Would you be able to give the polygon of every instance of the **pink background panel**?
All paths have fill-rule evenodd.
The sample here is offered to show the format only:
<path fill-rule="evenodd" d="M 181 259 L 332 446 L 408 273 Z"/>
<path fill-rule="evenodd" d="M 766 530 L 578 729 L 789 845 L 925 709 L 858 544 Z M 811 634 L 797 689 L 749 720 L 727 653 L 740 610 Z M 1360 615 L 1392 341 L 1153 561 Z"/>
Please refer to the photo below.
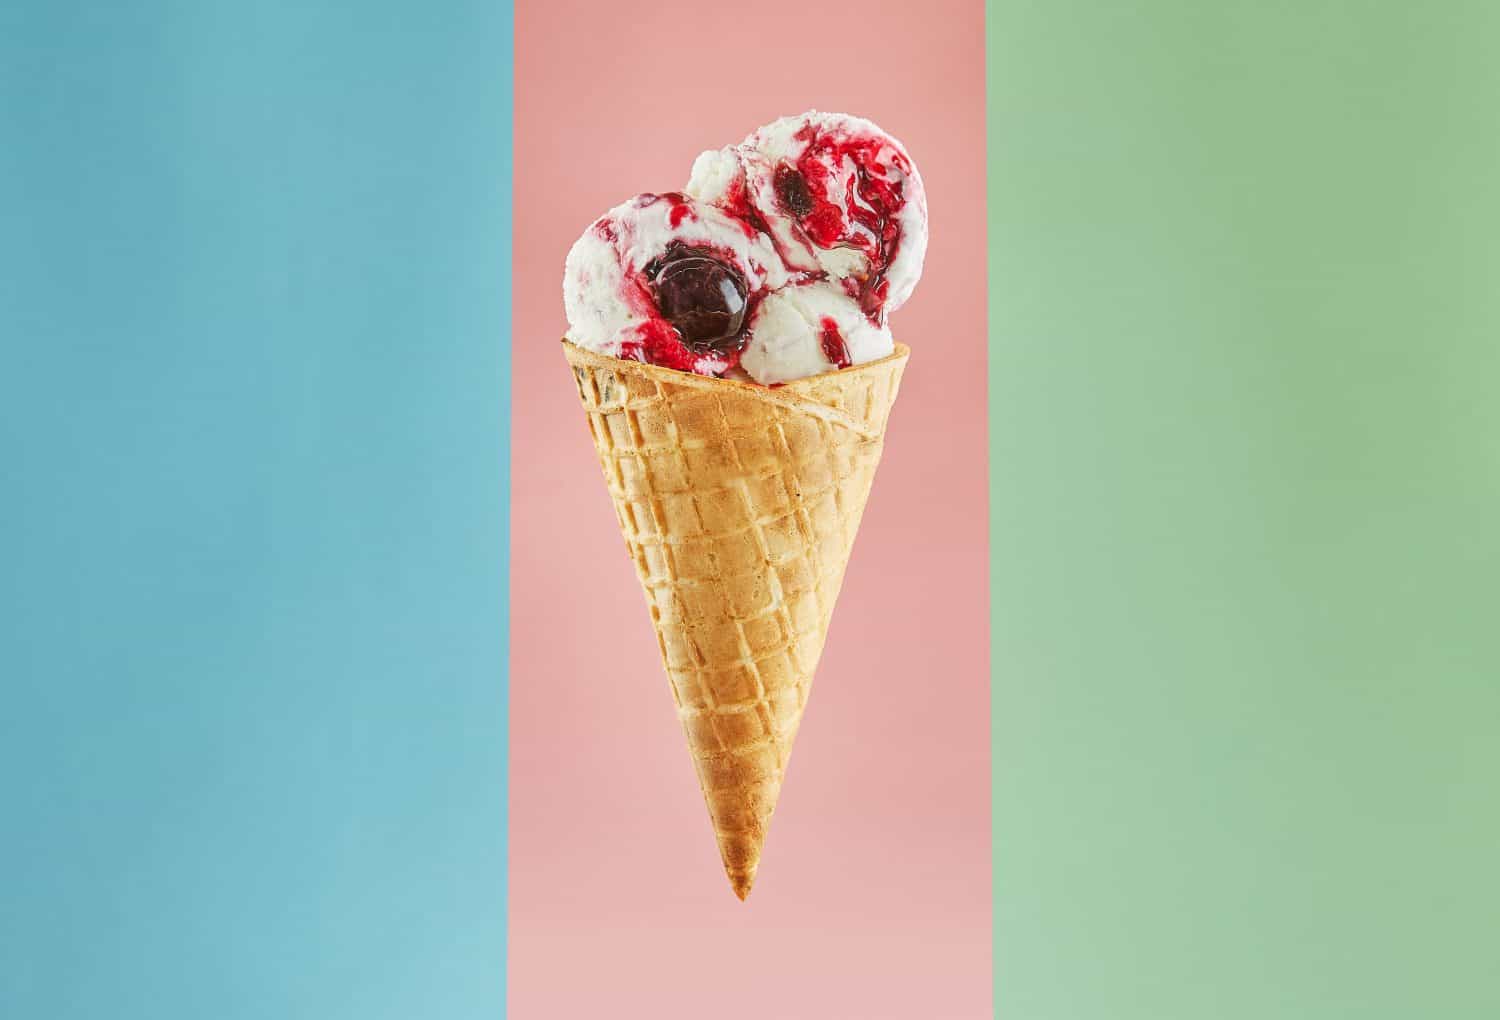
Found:
<path fill-rule="evenodd" d="M 828 1020 L 986 1018 L 991 1015 L 985 378 L 983 15 L 979 0 L 856 6 L 783 0 L 753 5 L 522 0 L 517 8 L 512 637 L 510 1015 L 520 1020 L 603 1017 Z M 753 893 L 742 905 L 725 880 L 638 585 L 622 543 L 558 341 L 565 328 L 559 282 L 566 249 L 595 216 L 638 191 L 680 189 L 699 150 L 738 141 L 755 126 L 811 107 L 866 115 L 902 139 L 925 175 L 933 232 L 925 276 L 909 304 L 893 316 L 893 330 L 914 352 Z"/>

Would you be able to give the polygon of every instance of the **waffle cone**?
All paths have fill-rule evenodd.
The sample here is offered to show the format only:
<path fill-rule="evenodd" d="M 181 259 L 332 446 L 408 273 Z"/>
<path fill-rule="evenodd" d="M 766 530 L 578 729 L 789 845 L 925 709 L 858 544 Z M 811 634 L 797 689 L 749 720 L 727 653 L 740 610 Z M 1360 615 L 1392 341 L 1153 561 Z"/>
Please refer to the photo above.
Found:
<path fill-rule="evenodd" d="M 849 556 L 882 451 L 886 423 L 909 352 L 903 345 L 883 360 L 770 388 L 694 375 L 594 354 L 564 341 L 620 527 L 644 589 L 665 666 L 731 886 L 742 900 L 752 885 Z"/>

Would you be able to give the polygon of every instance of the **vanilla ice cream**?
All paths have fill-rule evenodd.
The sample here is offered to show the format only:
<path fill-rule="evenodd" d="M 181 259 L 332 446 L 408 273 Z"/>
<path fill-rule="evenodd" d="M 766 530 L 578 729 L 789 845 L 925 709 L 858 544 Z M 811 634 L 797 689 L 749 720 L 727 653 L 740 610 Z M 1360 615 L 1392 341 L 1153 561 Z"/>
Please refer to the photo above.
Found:
<path fill-rule="evenodd" d="M 841 114 L 810 112 L 776 121 L 751 133 L 741 144 L 703 152 L 694 163 L 685 192 L 639 195 L 598 219 L 575 244 L 566 259 L 564 295 L 572 342 L 600 353 L 706 375 L 741 377 L 769 385 L 878 360 L 895 349 L 886 316 L 908 300 L 921 274 L 928 241 L 927 206 L 921 177 L 901 144 L 868 120 Z"/>

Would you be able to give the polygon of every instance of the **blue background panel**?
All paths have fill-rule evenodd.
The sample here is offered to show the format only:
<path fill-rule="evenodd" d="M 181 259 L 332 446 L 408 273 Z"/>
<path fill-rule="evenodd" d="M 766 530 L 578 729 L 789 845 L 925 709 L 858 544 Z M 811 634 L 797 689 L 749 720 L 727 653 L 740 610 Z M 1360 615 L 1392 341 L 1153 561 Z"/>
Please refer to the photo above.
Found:
<path fill-rule="evenodd" d="M 329 2 L 84 4 L 25 0 L 0 6 L 0 782 L 4 791 L 0 866 L 0 1014 L 8 1018 L 493 1018 L 504 1014 L 510 70 L 511 9 L 504 3 Z"/>

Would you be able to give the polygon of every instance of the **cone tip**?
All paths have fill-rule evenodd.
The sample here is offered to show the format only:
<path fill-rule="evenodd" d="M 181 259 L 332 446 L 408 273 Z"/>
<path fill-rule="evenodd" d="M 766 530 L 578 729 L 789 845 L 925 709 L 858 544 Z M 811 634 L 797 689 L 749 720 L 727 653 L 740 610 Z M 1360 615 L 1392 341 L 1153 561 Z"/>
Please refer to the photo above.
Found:
<path fill-rule="evenodd" d="M 740 901 L 745 901 L 750 893 L 754 882 L 755 876 L 753 871 L 745 873 L 728 873 L 732 889 Z"/>

